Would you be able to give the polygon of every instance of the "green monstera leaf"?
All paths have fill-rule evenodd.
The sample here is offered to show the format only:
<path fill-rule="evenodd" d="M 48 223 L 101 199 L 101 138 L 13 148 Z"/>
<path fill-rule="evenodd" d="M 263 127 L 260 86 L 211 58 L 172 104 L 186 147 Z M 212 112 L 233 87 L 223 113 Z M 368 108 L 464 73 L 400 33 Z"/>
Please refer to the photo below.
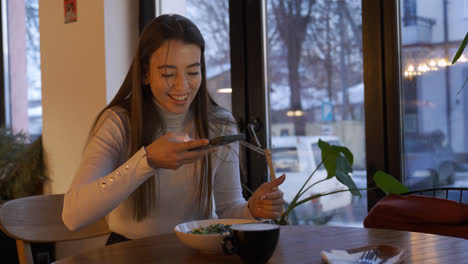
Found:
<path fill-rule="evenodd" d="M 461 56 L 464 50 L 468 43 L 468 32 L 467 32 L 464 39 L 461 44 L 459 48 L 452 61 L 452 65 L 456 63 Z M 468 81 L 468 77 L 467 77 L 464 82 L 462 86 L 457 93 L 457 95 L 462 91 Z"/>
<path fill-rule="evenodd" d="M 452 61 L 452 65 L 453 64 L 458 61 L 458 60 L 461 56 L 465 48 L 468 43 L 468 32 L 467 32 L 464 39 L 461 44 L 459 48 Z"/>
<path fill-rule="evenodd" d="M 374 174 L 373 178 L 378 188 L 379 188 L 389 195 L 391 193 L 396 194 L 400 194 L 404 193 L 409 192 L 408 188 L 406 187 L 392 176 L 382 171 L 378 171 Z"/>
<path fill-rule="evenodd" d="M 319 139 L 318 145 L 321 150 L 321 156 L 324 166 L 327 171 L 327 178 L 331 178 L 336 176 L 336 162 L 338 157 L 343 156 L 347 159 L 349 166 L 346 168 L 342 168 L 342 171 L 348 172 L 352 172 L 352 166 L 354 159 L 353 155 L 349 149 L 345 147 L 341 146 L 331 145 L 328 143 Z"/>
<path fill-rule="evenodd" d="M 336 160 L 336 176 L 337 180 L 341 182 L 343 184 L 348 187 L 348 188 L 352 194 L 352 195 L 361 197 L 361 194 L 353 180 L 349 173 L 352 173 L 352 168 L 347 158 L 346 158 L 342 156 L 338 156 Z"/>

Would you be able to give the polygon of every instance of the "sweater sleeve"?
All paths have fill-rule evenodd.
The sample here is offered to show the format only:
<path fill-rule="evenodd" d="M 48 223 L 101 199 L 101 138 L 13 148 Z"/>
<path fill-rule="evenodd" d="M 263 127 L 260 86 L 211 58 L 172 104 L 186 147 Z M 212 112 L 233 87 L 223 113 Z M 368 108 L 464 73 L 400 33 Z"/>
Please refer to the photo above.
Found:
<path fill-rule="evenodd" d="M 240 179 L 239 158 L 239 144 L 236 142 L 225 146 L 219 147 L 218 151 L 212 155 L 216 155 L 217 165 L 214 177 L 214 196 L 216 212 L 219 218 L 229 218 L 256 219 L 251 213 L 247 203 L 243 197 Z M 237 134 L 237 129 L 234 127 L 229 127 L 224 129 L 222 134 L 226 135 Z"/>
<path fill-rule="evenodd" d="M 112 110 L 106 110 L 98 122 L 96 130 L 90 137 L 83 154 L 81 163 L 74 177 L 71 187 L 65 195 L 62 216 L 64 224 L 72 231 L 85 227 L 104 217 L 114 209 L 155 172 L 148 164 L 146 158 L 146 152 L 143 147 L 125 162 L 121 164 L 122 157 L 126 153 L 125 140 L 125 128 L 124 124 L 125 120 L 118 114 Z"/>

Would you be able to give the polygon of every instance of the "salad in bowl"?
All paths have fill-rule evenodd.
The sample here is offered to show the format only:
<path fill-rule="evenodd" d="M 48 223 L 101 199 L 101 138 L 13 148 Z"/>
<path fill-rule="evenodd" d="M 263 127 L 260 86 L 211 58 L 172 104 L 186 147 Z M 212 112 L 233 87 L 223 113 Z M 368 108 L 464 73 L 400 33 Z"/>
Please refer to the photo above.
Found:
<path fill-rule="evenodd" d="M 190 247 L 205 253 L 214 253 L 218 254 L 223 253 L 222 243 L 225 236 L 229 235 L 229 227 L 232 225 L 246 223 L 256 223 L 256 220 L 244 219 L 210 219 L 206 220 L 201 220 L 182 223 L 174 227 L 174 231 L 181 242 Z"/>

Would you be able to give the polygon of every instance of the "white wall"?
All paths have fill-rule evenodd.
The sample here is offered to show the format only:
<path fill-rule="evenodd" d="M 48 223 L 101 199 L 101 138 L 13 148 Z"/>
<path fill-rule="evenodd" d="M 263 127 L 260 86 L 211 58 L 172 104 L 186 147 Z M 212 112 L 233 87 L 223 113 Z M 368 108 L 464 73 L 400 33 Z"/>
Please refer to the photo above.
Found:
<path fill-rule="evenodd" d="M 105 105 L 106 87 L 104 28 L 104 7 L 103 0 L 95 1 L 78 1 L 78 22 L 64 24 L 64 17 L 63 0 L 39 0 L 39 11 L 41 51 L 42 93 L 43 117 L 43 141 L 47 166 L 51 180 L 48 187 L 48 192 L 55 193 L 64 193 L 68 188 L 79 162 L 81 153 L 86 137 L 94 116 Z"/>
<path fill-rule="evenodd" d="M 135 0 L 104 0 L 105 49 L 106 84 L 107 90 L 106 103 L 110 102 L 120 87 L 128 71 L 130 65 L 134 56 L 139 36 L 138 31 L 138 6 Z"/>
<path fill-rule="evenodd" d="M 80 161 L 81 155 L 89 129 L 96 115 L 114 95 L 127 72 L 135 50 L 138 34 L 138 11 L 137 0 L 87 0 L 77 1 L 78 21 L 73 23 L 64 24 L 63 0 L 39 0 L 39 10 L 41 49 L 43 123 L 43 141 L 46 163 L 51 180 L 45 189 L 45 193 L 63 193 L 67 191 Z M 77 253 L 86 249 L 104 245 L 106 237 L 100 237 L 95 239 L 58 243 L 56 249 L 57 259 Z"/>
<path fill-rule="evenodd" d="M 116 0 L 78 1 L 78 22 L 64 24 L 63 1 L 59 0 L 40 0 L 39 6 L 41 45 L 43 124 L 43 140 L 50 180 L 46 190 L 49 193 L 63 193 L 68 189 L 75 171 L 78 167 L 83 147 L 90 127 L 96 115 L 114 95 L 124 78 L 127 72 L 135 51 L 138 35 L 138 7 L 135 0 Z"/>

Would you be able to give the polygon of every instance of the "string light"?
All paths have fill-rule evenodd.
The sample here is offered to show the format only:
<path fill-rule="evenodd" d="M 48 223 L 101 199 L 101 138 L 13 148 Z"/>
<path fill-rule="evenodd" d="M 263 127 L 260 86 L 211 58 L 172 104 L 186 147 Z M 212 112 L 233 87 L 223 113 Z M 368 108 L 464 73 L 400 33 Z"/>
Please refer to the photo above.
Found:
<path fill-rule="evenodd" d="M 467 62 L 467 60 L 465 56 L 464 57 L 464 53 L 463 56 L 462 54 L 458 61 L 463 63 L 466 62 Z"/>
<path fill-rule="evenodd" d="M 425 64 L 419 64 L 417 70 L 420 72 L 425 72 L 429 71 L 429 67 Z"/>
<path fill-rule="evenodd" d="M 414 76 L 419 76 L 427 72 L 440 70 L 438 69 L 449 66 L 453 65 L 444 58 L 440 58 L 442 59 L 432 59 L 428 61 L 419 63 L 416 68 L 413 64 L 409 64 L 406 69 L 403 73 L 404 77 L 410 79 Z M 468 61 L 465 55 L 463 53 L 458 60 L 457 63 L 467 63 Z"/>
<path fill-rule="evenodd" d="M 448 60 L 442 59 L 441 58 L 438 62 L 438 66 L 441 67 L 445 67 L 449 65 L 447 61 Z"/>

